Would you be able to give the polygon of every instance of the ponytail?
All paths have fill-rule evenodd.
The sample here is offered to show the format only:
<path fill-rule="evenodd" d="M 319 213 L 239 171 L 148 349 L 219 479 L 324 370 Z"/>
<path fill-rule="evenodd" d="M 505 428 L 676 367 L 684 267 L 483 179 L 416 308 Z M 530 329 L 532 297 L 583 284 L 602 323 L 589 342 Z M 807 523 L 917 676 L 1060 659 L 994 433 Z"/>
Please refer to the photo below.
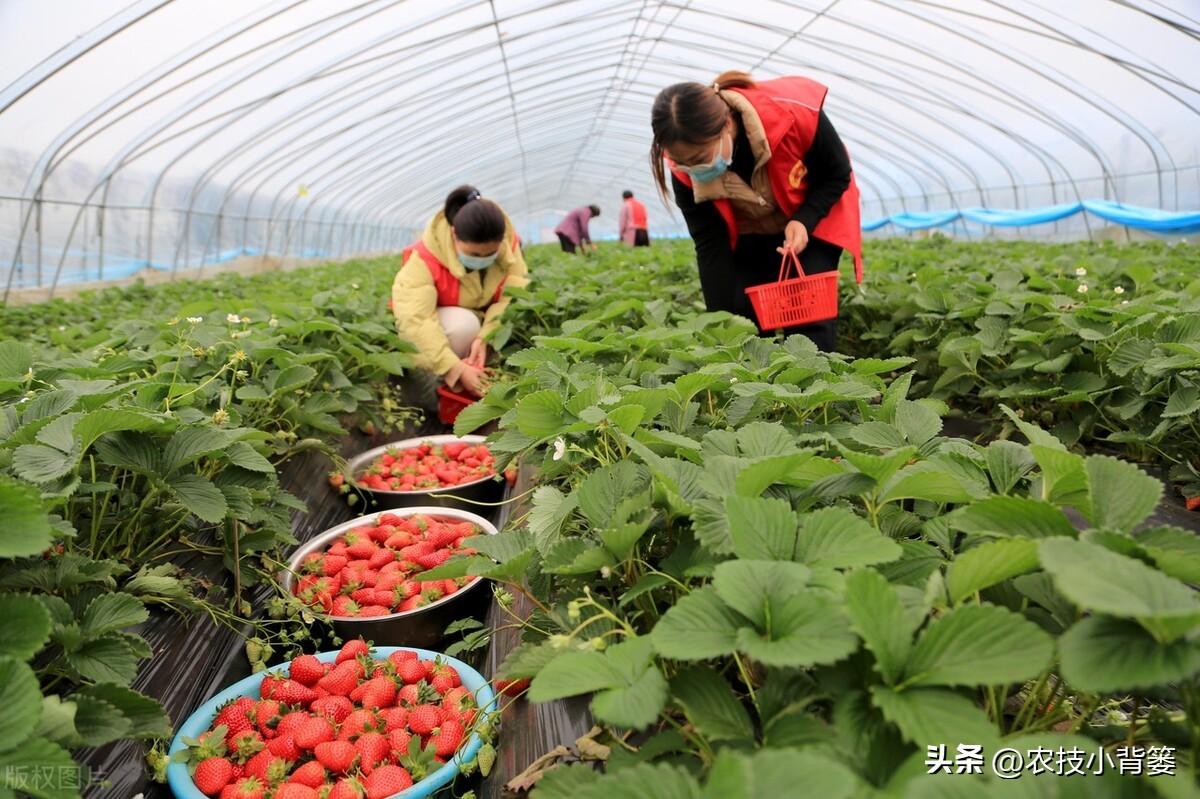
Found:
<path fill-rule="evenodd" d="M 471 243 L 489 243 L 503 240 L 506 229 L 506 221 L 503 211 L 495 202 L 482 198 L 478 189 L 468 185 L 463 185 L 450 192 L 445 201 L 444 216 L 453 229 L 456 237 L 461 241 Z"/>

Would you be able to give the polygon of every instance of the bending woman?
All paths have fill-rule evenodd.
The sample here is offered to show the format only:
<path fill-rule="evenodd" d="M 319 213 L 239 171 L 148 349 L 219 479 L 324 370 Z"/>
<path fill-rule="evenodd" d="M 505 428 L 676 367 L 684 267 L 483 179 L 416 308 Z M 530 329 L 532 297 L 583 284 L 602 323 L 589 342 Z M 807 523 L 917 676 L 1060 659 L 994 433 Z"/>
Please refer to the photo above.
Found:
<path fill-rule="evenodd" d="M 662 90 L 653 104 L 651 167 L 665 200 L 666 174 L 670 169 L 673 193 L 694 241 L 703 296 L 709 311 L 724 310 L 755 320 L 745 288 L 777 280 L 781 258 L 789 249 L 797 254 L 806 275 L 834 270 L 844 249 L 854 256 L 857 277 L 861 275 L 861 238 L 859 196 L 848 153 L 822 108 L 827 88 L 804 77 L 784 77 L 758 83 L 743 72 L 724 72 L 713 84 L 679 83 Z M 828 352 L 836 346 L 835 319 L 786 329 L 785 334 L 803 333 Z"/>
<path fill-rule="evenodd" d="M 470 186 L 462 186 L 449 193 L 443 209 L 432 218 L 419 241 L 406 249 L 392 288 L 393 309 L 398 333 L 416 347 L 415 365 L 426 373 L 425 384 L 434 382 L 427 377 L 434 374 L 452 390 L 463 390 L 479 397 L 484 389 L 484 367 L 488 353 L 487 341 L 498 328 L 509 299 L 502 294 L 505 287 L 528 285 L 528 272 L 514 228 L 500 207 Z"/>

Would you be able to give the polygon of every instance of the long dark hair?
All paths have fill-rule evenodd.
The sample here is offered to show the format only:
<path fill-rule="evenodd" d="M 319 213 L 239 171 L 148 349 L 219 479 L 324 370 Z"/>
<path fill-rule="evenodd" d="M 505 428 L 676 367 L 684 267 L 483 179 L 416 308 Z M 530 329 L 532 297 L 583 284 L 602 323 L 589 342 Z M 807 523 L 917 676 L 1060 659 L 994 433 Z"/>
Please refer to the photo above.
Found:
<path fill-rule="evenodd" d="M 500 241 L 504 238 L 506 223 L 503 211 L 495 202 L 481 197 L 477 189 L 469 185 L 463 185 L 450 192 L 445 201 L 444 214 L 459 241 L 471 243 L 488 243 Z"/>
<path fill-rule="evenodd" d="M 664 160 L 666 148 L 675 143 L 702 144 L 718 136 L 729 118 L 731 112 L 726 104 L 718 95 L 716 89 L 751 88 L 756 84 L 748 73 L 740 71 L 725 71 L 709 85 L 692 82 L 677 83 L 667 87 L 658 94 L 653 105 L 651 119 L 653 139 L 650 151 L 650 165 L 660 194 L 665 202 L 668 198 L 666 170 Z"/>

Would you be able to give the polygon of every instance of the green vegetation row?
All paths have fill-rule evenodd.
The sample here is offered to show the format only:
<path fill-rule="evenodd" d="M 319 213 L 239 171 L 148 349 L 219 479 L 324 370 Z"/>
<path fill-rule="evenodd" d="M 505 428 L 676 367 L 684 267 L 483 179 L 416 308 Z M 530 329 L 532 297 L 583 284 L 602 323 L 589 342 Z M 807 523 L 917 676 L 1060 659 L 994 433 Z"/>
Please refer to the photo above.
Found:
<path fill-rule="evenodd" d="M 1157 243 L 1122 246 L 1082 243 L 1052 245 L 1023 242 L 956 243 L 941 236 L 921 241 L 890 240 L 872 243 L 869 253 L 869 276 L 861 291 L 843 280 L 843 349 L 856 356 L 901 355 L 914 357 L 914 392 L 945 400 L 957 412 L 986 420 L 1003 421 L 998 405 L 1006 404 L 1049 429 L 1068 445 L 1102 448 L 1161 467 L 1189 498 L 1200 495 L 1200 247 Z"/>
<path fill-rule="evenodd" d="M 1163 494 L 1163 485 L 1126 460 L 1075 454 L 1059 438 L 1000 407 L 1028 443 L 1000 440 L 984 446 L 943 434 L 944 401 L 909 396 L 917 376 L 911 357 L 851 358 L 819 354 L 807 339 L 763 340 L 746 320 L 695 308 L 689 252 L 610 250 L 590 259 L 547 256 L 537 264 L 535 284 L 515 301 L 512 322 L 529 346 L 507 355 L 508 377 L 459 417 L 459 433 L 496 419 L 492 452 L 537 467 L 539 479 L 527 517 L 428 576 L 487 575 L 530 597 L 536 608 L 499 677 L 532 679 L 528 697 L 538 703 L 586 694 L 603 729 L 600 770 L 584 764 L 553 768 L 538 784 L 534 797 L 679 797 L 791 795 L 797 784 L 829 797 L 1009 796 L 1014 784 L 991 777 L 925 773 L 929 746 L 981 745 L 983 752 L 1068 748 L 1103 759 L 1126 746 L 1176 746 L 1179 777 L 1121 777 L 1114 768 L 1070 787 L 1092 796 L 1188 796 L 1199 747 L 1200 601 L 1189 584 L 1200 580 L 1200 546 L 1188 530 L 1143 525 Z M 1028 774 L 1019 781 L 1022 796 L 1066 796 L 1062 777 Z M 664 297 L 663 286 L 685 286 L 680 296 Z"/>
<path fill-rule="evenodd" d="M 276 466 L 308 449 L 334 454 L 331 443 L 351 421 L 388 429 L 405 420 L 392 380 L 410 364 L 385 307 L 394 258 L 291 272 L 106 290 L 74 300 L 3 309 L 0 316 L 0 616 L 0 697 L 6 710 L 0 725 L 0 795 L 78 797 L 87 779 L 73 777 L 70 750 L 121 740 L 170 737 L 171 725 L 157 702 L 128 688 L 151 648 L 130 629 L 146 620 L 152 608 L 207 617 L 240 630 L 254 613 L 242 591 L 275 571 L 280 552 L 294 544 L 290 518 L 306 506 L 280 487 Z M 231 593 L 201 582 L 175 565 L 183 556 L 220 561 L 233 575 Z M 287 645 L 306 636 L 305 626 L 281 620 L 256 623 L 257 636 Z M 271 651 L 259 645 L 256 666 Z"/>

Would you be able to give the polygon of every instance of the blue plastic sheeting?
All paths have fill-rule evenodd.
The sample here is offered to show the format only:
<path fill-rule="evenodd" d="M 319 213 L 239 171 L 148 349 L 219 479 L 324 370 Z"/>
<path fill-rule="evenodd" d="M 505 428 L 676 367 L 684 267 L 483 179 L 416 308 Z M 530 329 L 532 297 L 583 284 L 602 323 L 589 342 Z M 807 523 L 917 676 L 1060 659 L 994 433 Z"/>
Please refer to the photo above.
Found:
<path fill-rule="evenodd" d="M 1081 203 L 1088 212 L 1112 222 L 1153 232 L 1170 233 L 1187 233 L 1200 231 L 1200 211 L 1180 212 L 1168 212 L 1155 209 L 1127 205 L 1110 201 L 1091 200 Z"/>
<path fill-rule="evenodd" d="M 963 219 L 985 225 L 1000 227 L 1016 227 L 1040 224 L 1056 221 L 1081 212 L 1083 208 L 1079 202 L 1031 209 L 1009 210 L 980 208 L 980 207 L 962 209 L 960 213 Z"/>
<path fill-rule="evenodd" d="M 906 230 L 915 230 L 942 227 L 960 219 L 988 226 L 1003 227 L 1017 227 L 1048 223 L 1080 213 L 1088 212 L 1110 222 L 1150 232 L 1181 235 L 1200 231 L 1200 211 L 1175 212 L 1122 204 L 1103 199 L 1028 209 L 1003 209 L 969 208 L 947 211 L 901 213 L 862 223 L 863 231 L 874 231 L 890 223 Z"/>
<path fill-rule="evenodd" d="M 944 226 L 960 219 L 988 226 L 1007 227 L 1027 226 L 1051 222 L 1086 211 L 1107 221 L 1155 233 L 1186 234 L 1200 231 L 1200 212 L 1174 212 L 1098 200 L 1028 209 L 1001 209 L 969 208 L 953 211 L 923 212 L 906 212 L 866 222 L 862 225 L 864 231 L 878 230 L 889 223 L 906 230 L 918 230 Z"/>

